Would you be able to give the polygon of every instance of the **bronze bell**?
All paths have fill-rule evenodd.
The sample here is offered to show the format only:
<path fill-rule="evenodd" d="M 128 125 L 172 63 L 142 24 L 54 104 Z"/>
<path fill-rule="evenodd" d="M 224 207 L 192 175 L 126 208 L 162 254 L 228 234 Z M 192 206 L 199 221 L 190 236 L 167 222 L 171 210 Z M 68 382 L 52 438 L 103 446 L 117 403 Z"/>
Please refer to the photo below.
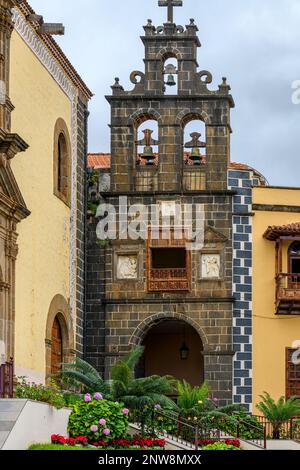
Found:
<path fill-rule="evenodd" d="M 200 153 L 200 149 L 196 147 L 193 147 L 191 153 L 189 157 L 189 159 L 194 162 L 192 163 L 195 165 L 200 165 L 201 163 L 201 157 L 202 157 Z"/>
<path fill-rule="evenodd" d="M 176 86 L 176 82 L 173 74 L 169 74 L 167 80 L 166 85 L 169 86 Z"/>
<path fill-rule="evenodd" d="M 145 160 L 146 160 L 146 165 L 151 166 L 149 165 L 153 165 L 155 160 L 155 156 L 153 152 L 153 148 L 150 146 L 146 146 L 144 147 L 144 151 L 141 155 L 141 158 Z"/>

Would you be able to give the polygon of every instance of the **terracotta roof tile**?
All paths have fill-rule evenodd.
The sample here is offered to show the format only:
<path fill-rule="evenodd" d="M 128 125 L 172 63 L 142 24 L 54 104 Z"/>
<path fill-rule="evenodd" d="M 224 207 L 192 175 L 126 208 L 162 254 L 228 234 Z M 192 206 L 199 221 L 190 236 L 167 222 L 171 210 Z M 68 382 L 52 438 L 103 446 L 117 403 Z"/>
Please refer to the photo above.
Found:
<path fill-rule="evenodd" d="M 111 154 L 107 153 L 92 153 L 88 154 L 88 168 L 101 169 L 109 169 L 111 166 Z"/>
<path fill-rule="evenodd" d="M 295 222 L 297 223 L 293 223 L 279 226 L 269 226 L 264 234 L 264 238 L 265 238 L 272 241 L 276 241 L 279 237 L 284 236 L 289 236 L 300 235 L 300 222 Z"/>
<path fill-rule="evenodd" d="M 106 169 L 110 168 L 111 162 L 111 154 L 109 153 L 90 153 L 88 156 L 88 167 L 91 167 L 97 169 Z M 231 162 L 230 161 L 229 168 L 234 169 L 246 171 L 252 171 L 257 174 L 259 175 L 259 174 L 256 170 L 246 164 Z M 189 152 L 185 152 L 185 161 L 188 161 Z M 156 162 L 157 160 L 158 155 L 156 153 Z"/>

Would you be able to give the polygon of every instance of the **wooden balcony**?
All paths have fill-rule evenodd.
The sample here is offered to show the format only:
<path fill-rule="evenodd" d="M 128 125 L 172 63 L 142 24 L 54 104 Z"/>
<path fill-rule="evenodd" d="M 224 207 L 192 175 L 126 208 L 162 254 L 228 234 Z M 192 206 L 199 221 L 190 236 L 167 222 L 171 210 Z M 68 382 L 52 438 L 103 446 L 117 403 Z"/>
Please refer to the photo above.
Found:
<path fill-rule="evenodd" d="M 281 315 L 300 315 L 300 274 L 279 273 L 276 278 L 276 314 Z"/>
<path fill-rule="evenodd" d="M 149 269 L 148 290 L 157 292 L 180 291 L 190 291 L 190 277 L 188 269 L 182 268 L 174 268 L 170 269 Z"/>

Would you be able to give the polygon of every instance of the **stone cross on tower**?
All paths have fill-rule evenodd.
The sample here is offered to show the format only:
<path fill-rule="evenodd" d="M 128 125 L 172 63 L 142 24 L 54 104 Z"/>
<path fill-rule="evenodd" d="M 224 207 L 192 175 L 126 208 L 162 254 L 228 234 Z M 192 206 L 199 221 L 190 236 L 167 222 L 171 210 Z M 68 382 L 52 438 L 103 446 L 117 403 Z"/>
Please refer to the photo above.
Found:
<path fill-rule="evenodd" d="M 161 7 L 168 7 L 168 21 L 169 23 L 173 23 L 174 22 L 173 15 L 173 8 L 176 7 L 181 7 L 183 4 L 182 0 L 159 0 L 157 4 Z"/>

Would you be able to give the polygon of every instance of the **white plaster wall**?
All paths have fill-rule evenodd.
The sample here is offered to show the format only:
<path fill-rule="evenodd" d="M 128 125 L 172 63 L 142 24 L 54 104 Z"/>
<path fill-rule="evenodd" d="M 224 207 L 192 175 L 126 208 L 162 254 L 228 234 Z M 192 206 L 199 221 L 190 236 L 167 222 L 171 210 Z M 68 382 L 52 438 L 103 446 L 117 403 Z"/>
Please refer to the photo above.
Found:
<path fill-rule="evenodd" d="M 67 435 L 67 429 L 68 421 L 71 410 L 65 408 L 58 410 L 46 404 L 27 400 L 25 405 L 19 416 L 2 449 L 3 450 L 27 450 L 30 445 L 36 443 L 51 443 L 51 434 L 56 434 Z"/>

